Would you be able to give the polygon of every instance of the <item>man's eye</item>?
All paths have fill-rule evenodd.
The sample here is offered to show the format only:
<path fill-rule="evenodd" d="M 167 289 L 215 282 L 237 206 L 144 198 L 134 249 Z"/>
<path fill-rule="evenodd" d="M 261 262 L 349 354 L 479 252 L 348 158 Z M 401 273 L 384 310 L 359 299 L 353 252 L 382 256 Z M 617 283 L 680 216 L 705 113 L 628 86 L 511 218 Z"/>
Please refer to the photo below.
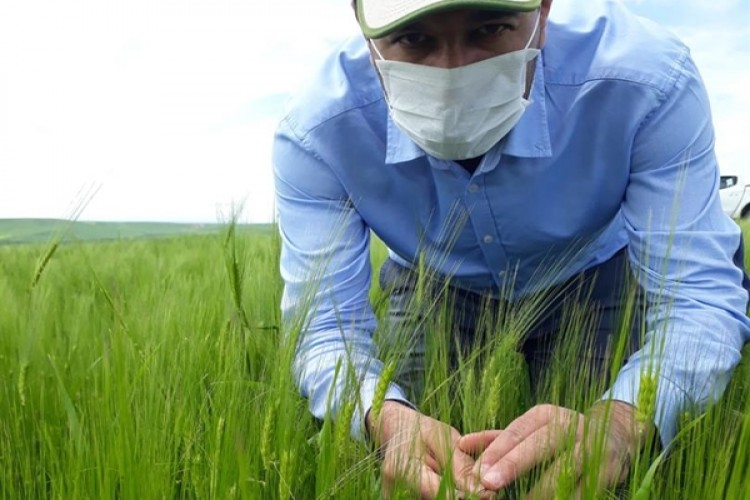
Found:
<path fill-rule="evenodd" d="M 505 24 L 495 23 L 491 23 L 482 26 L 476 30 L 477 34 L 481 36 L 496 36 L 501 34 L 509 28 L 509 26 Z"/>
<path fill-rule="evenodd" d="M 406 33 L 395 38 L 392 43 L 399 44 L 407 46 L 412 47 L 423 45 L 427 42 L 428 38 L 426 35 L 419 33 Z"/>

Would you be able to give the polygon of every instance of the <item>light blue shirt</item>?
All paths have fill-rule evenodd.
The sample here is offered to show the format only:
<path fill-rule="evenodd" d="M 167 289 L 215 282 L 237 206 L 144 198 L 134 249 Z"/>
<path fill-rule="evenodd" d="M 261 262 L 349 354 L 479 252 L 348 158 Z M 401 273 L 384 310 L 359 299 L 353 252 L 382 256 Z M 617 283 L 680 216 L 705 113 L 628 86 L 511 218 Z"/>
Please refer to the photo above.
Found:
<path fill-rule="evenodd" d="M 355 37 L 333 52 L 306 91 L 297 97 L 278 128 L 273 152 L 281 246 L 281 271 L 285 284 L 281 310 L 287 322 L 305 316 L 295 367 L 300 389 L 317 418 L 338 410 L 349 366 L 358 374 L 360 403 L 352 423 L 352 433 L 359 437 L 382 368 L 371 339 L 376 323 L 368 297 L 371 275 L 369 244 L 371 230 L 385 242 L 392 258 L 407 266 L 424 254 L 427 265 L 439 273 L 453 276 L 460 287 L 498 293 L 512 274 L 514 299 L 540 290 L 605 261 L 627 245 L 632 268 L 649 299 L 646 344 L 628 360 L 605 397 L 637 404 L 642 371 L 659 359 L 656 423 L 665 444 L 675 436 L 677 416 L 686 408 L 703 407 L 721 396 L 750 332 L 742 271 L 732 263 L 740 242 L 740 228 L 722 212 L 718 195 L 719 178 L 708 98 L 687 48 L 669 33 L 611 1 L 575 0 L 568 15 L 551 16 L 546 45 L 538 58 L 528 109 L 510 134 L 487 153 L 473 175 L 454 162 L 429 157 L 392 123 L 364 38 Z M 402 389 L 392 384 L 385 397 L 406 402 Z"/>

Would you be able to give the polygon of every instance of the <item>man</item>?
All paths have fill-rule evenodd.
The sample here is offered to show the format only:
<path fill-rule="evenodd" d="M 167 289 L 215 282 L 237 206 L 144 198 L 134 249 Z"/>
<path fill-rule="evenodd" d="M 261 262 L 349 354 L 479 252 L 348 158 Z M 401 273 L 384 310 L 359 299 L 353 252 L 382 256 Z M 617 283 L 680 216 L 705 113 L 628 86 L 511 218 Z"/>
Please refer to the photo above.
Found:
<path fill-rule="evenodd" d="M 316 417 L 338 412 L 348 367 L 358 375 L 360 403 L 351 423 L 354 436 L 375 432 L 381 439 L 387 484 L 410 471 L 413 489 L 424 497 L 436 496 L 442 475 L 449 470 L 463 492 L 497 492 L 534 466 L 561 453 L 554 436 L 573 432 L 580 441 L 585 424 L 605 429 L 602 485 L 613 485 L 624 479 L 627 462 L 648 439 L 651 423 L 635 418 L 644 371 L 658 386 L 653 422 L 664 445 L 674 438 L 677 416 L 684 410 L 703 407 L 720 396 L 750 334 L 738 227 L 722 213 L 717 192 L 718 175 L 708 100 L 688 50 L 671 35 L 610 1 L 572 0 L 554 22 L 549 18 L 552 0 L 356 0 L 356 14 L 364 35 L 348 42 L 330 57 L 311 86 L 296 99 L 276 134 L 274 157 L 279 223 L 282 239 L 281 273 L 286 283 L 282 305 L 286 317 L 307 313 L 295 364 L 301 390 Z M 402 293 L 422 269 L 449 283 L 464 315 L 487 297 L 495 303 L 513 278 L 512 302 L 597 274 L 611 276 L 629 265 L 647 301 L 645 338 L 595 406 L 585 415 L 553 405 L 536 406 L 503 429 L 461 437 L 457 430 L 418 412 L 398 383 L 388 387 L 382 409 L 369 413 L 383 365 L 373 358 L 372 334 L 376 323 L 368 299 L 370 229 L 390 248 L 381 281 Z M 599 281 L 602 304 L 617 295 L 620 282 Z M 603 327 L 591 333 L 593 346 L 610 341 Z M 586 443 L 580 442 L 570 451 L 579 465 Z M 552 481 L 542 480 L 536 492 L 547 495 Z M 475 317 L 459 333 L 471 337 Z M 550 262 L 562 262 L 555 273 L 544 272 Z"/>

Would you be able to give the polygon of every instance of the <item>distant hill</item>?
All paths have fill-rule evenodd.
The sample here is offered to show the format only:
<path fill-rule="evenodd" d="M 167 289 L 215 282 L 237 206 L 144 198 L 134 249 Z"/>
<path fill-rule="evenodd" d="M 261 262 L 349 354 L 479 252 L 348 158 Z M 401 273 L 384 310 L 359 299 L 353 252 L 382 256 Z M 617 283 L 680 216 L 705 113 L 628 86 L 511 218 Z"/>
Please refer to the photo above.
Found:
<path fill-rule="evenodd" d="M 42 243 L 47 242 L 57 235 L 64 233 L 62 242 L 149 238 L 197 234 L 206 234 L 215 233 L 222 230 L 227 225 L 219 224 L 161 223 L 155 222 L 109 222 L 71 221 L 55 219 L 0 219 L 0 244 Z M 251 230 L 265 232 L 273 231 L 273 224 L 242 224 L 238 226 L 243 230 Z"/>

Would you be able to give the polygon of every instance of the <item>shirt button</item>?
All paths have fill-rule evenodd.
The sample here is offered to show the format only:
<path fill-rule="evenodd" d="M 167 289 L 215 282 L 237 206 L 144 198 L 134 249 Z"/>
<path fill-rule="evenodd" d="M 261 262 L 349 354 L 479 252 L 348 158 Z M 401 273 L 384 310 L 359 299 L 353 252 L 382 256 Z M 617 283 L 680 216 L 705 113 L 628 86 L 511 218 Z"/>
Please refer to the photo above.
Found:
<path fill-rule="evenodd" d="M 485 244 L 489 244 L 493 242 L 494 240 L 492 236 L 490 235 L 486 235 L 483 237 L 483 241 Z"/>
<path fill-rule="evenodd" d="M 473 183 L 471 184 L 470 184 L 468 188 L 469 192 L 474 193 L 478 192 L 479 191 L 479 187 L 477 184 Z"/>

